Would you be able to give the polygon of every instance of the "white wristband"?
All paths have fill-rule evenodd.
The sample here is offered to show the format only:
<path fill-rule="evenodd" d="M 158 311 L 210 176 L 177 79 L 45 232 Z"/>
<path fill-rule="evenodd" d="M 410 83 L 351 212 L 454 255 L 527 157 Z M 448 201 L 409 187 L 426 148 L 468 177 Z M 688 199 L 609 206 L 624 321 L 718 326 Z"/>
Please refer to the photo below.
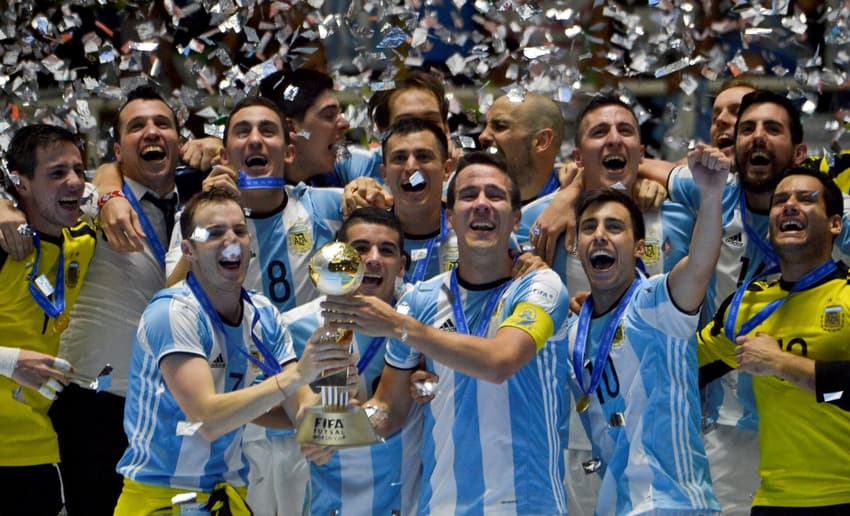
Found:
<path fill-rule="evenodd" d="M 5 376 L 11 379 L 15 370 L 20 352 L 20 348 L 4 347 L 0 347 L 0 375 Z"/>

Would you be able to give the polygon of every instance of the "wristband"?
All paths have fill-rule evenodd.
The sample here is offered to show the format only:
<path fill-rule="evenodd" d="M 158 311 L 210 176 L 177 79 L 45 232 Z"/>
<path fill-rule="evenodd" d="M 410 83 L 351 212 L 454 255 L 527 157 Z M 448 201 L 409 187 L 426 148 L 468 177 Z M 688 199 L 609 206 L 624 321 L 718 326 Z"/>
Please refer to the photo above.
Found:
<path fill-rule="evenodd" d="M 108 201 L 114 198 L 118 197 L 122 198 L 126 198 L 121 190 L 116 190 L 107 193 L 100 197 L 97 204 L 98 209 L 102 208 Z"/>
<path fill-rule="evenodd" d="M 0 375 L 5 376 L 11 379 L 16 368 L 20 352 L 20 348 L 6 347 L 0 347 Z"/>

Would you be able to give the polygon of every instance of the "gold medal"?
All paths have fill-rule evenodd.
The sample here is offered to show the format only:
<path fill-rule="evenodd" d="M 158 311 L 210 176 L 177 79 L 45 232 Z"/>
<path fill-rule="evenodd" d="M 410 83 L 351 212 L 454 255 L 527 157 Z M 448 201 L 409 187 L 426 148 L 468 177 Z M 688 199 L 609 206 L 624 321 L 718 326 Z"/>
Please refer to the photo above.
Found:
<path fill-rule="evenodd" d="M 70 320 L 68 314 L 63 312 L 55 319 L 53 324 L 54 330 L 58 333 L 62 333 L 68 326 Z"/>
<path fill-rule="evenodd" d="M 591 401 L 589 395 L 583 395 L 576 403 L 575 408 L 578 413 L 582 413 L 586 411 L 589 407 Z"/>

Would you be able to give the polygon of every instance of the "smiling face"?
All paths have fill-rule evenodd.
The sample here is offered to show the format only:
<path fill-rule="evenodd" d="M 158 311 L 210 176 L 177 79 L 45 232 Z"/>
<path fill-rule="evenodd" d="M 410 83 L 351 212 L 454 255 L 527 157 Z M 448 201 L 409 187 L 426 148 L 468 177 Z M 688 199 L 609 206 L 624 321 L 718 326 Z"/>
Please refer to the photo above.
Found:
<path fill-rule="evenodd" d="M 769 218 L 769 238 L 780 259 L 801 261 L 805 260 L 816 266 L 826 260 L 831 254 L 834 237 L 841 232 L 841 219 L 839 215 L 828 216 L 824 198 L 824 187 L 816 178 L 803 175 L 790 175 L 781 180 L 773 194 Z"/>
<path fill-rule="evenodd" d="M 250 235 L 242 208 L 234 201 L 209 202 L 198 207 L 193 216 L 193 232 L 183 240 L 181 247 L 192 271 L 203 285 L 217 290 L 230 291 L 239 291 L 244 280 L 250 257 Z"/>
<path fill-rule="evenodd" d="M 752 105 L 739 115 L 735 145 L 735 161 L 742 184 L 746 191 L 756 193 L 772 192 L 783 172 L 792 165 L 801 163 L 807 153 L 805 145 L 792 143 L 788 113 L 782 106 L 768 102 Z"/>
<path fill-rule="evenodd" d="M 231 114 L 222 162 L 245 172 L 250 177 L 284 177 L 286 161 L 291 161 L 294 154 L 294 148 L 284 142 L 284 130 L 281 124 L 281 120 L 277 113 L 265 106 L 251 105 Z"/>
<path fill-rule="evenodd" d="M 439 211 L 442 192 L 442 180 L 449 164 L 434 134 L 426 130 L 404 134 L 392 134 L 386 143 L 385 165 L 381 166 L 385 182 L 394 197 L 396 206 L 406 211 L 420 211 L 424 214 L 432 214 Z"/>
<path fill-rule="evenodd" d="M 359 294 L 375 296 L 387 302 L 392 302 L 395 290 L 395 278 L 403 278 L 405 266 L 403 251 L 399 246 L 400 236 L 397 231 L 383 224 L 364 222 L 358 222 L 346 227 L 346 242 L 354 248 L 360 255 L 364 265 L 364 274 L 363 281 L 358 290 Z"/>
<path fill-rule="evenodd" d="M 174 181 L 174 171 L 179 157 L 180 143 L 173 113 L 165 103 L 159 100 L 136 99 L 126 104 L 119 114 L 119 140 L 114 147 L 117 160 L 124 175 L 146 186 L 160 195 L 165 195 L 173 189 Z"/>
<path fill-rule="evenodd" d="M 81 215 L 81 200 L 85 187 L 84 167 L 79 149 L 70 142 L 60 141 L 41 148 L 36 152 L 36 161 L 32 178 L 19 174 L 20 184 L 16 187 L 29 221 L 35 229 L 48 235 L 59 236 L 63 227 L 72 226 Z"/>
<path fill-rule="evenodd" d="M 326 90 L 317 97 L 315 102 L 307 110 L 302 120 L 290 120 L 291 130 L 294 134 L 292 140 L 295 144 L 295 166 L 298 170 L 299 180 L 333 171 L 338 149 L 344 137 L 344 133 L 349 127 L 349 123 L 343 115 L 338 101 L 331 90 Z"/>
<path fill-rule="evenodd" d="M 710 136 L 711 144 L 720 149 L 730 158 L 734 158 L 734 127 L 738 116 L 738 112 L 743 96 L 755 90 L 747 86 L 736 86 L 719 92 L 715 99 L 712 110 L 712 121 L 710 129 Z"/>
<path fill-rule="evenodd" d="M 628 209 L 619 202 L 609 201 L 591 204 L 582 214 L 578 224 L 577 252 L 589 281 L 595 297 L 601 294 L 616 295 L 630 285 L 634 277 L 636 258 L 643 254 L 643 240 L 635 240 L 631 218 Z"/>
<path fill-rule="evenodd" d="M 521 214 L 519 206 L 513 207 L 511 203 L 511 185 L 507 175 L 492 165 L 475 163 L 467 166 L 457 172 L 454 187 L 455 194 L 454 203 L 447 211 L 448 219 L 458 238 L 458 246 L 462 262 L 465 252 L 487 253 L 507 251 L 510 235 L 518 226 Z"/>
<path fill-rule="evenodd" d="M 636 180 L 638 167 L 643 160 L 643 147 L 640 143 L 640 133 L 634 114 L 623 106 L 611 104 L 602 106 L 587 113 L 582 120 L 578 129 L 579 135 L 579 143 L 573 154 L 576 163 L 584 169 L 584 183 L 586 189 L 593 190 L 610 187 L 620 182 L 629 193 Z"/>

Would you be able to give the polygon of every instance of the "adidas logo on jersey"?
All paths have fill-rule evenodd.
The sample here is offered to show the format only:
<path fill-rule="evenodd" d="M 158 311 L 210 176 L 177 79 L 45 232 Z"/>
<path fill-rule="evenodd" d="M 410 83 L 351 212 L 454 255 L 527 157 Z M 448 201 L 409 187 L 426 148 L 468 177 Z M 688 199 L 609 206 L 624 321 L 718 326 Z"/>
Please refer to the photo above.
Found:
<path fill-rule="evenodd" d="M 212 368 L 225 368 L 226 364 L 221 353 L 219 353 L 217 357 L 213 361 L 210 366 Z"/>
<path fill-rule="evenodd" d="M 743 235 L 739 232 L 735 234 L 724 239 L 724 242 L 730 246 L 736 248 L 742 248 L 744 244 L 743 241 L 742 236 Z"/>
<path fill-rule="evenodd" d="M 451 332 L 457 332 L 456 326 L 452 320 L 453 319 L 448 319 L 438 328 L 442 331 Z"/>

